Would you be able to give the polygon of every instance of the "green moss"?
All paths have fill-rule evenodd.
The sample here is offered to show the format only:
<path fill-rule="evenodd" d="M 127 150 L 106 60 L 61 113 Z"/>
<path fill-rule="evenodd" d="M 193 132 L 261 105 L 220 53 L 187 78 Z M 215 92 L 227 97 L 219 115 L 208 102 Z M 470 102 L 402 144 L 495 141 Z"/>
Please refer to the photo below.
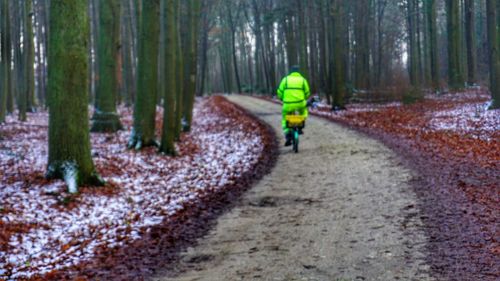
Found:
<path fill-rule="evenodd" d="M 174 144 L 176 124 L 175 126 L 176 117 L 175 114 L 176 102 L 176 98 L 178 83 L 176 83 L 176 61 L 175 57 L 176 53 L 177 37 L 177 28 L 175 15 L 176 13 L 175 8 L 177 0 L 167 0 L 164 6 L 166 17 L 166 28 L 165 32 L 166 36 L 165 57 L 165 75 L 164 79 L 165 83 L 164 92 L 164 108 L 163 125 L 160 152 L 170 155 L 175 155 L 175 148 Z"/>
<path fill-rule="evenodd" d="M 76 0 L 52 0 L 50 8 L 50 24 L 48 59 L 48 90 L 49 120 L 49 155 L 47 177 L 52 178 L 64 178 L 67 171 L 67 163 L 73 163 L 77 172 L 79 185 L 99 183 L 95 171 L 91 155 L 89 132 L 89 125 L 87 109 L 88 93 L 87 89 L 88 59 L 88 46 L 89 30 L 86 1 Z"/>
<path fill-rule="evenodd" d="M 99 22 L 98 53 L 99 77 L 97 82 L 95 106 L 96 110 L 93 117 L 92 132 L 115 132 L 123 128 L 116 112 L 116 98 L 118 94 L 118 90 L 117 59 L 119 55 L 120 45 L 120 14 L 121 6 L 119 0 L 109 0 L 105 1 L 99 1 Z"/>
<path fill-rule="evenodd" d="M 155 127 L 156 106 L 158 87 L 158 60 L 160 24 L 159 11 L 159 0 L 142 0 L 142 12 L 140 17 L 139 32 L 138 54 L 137 93 L 134 111 L 134 129 L 128 144 L 129 148 L 134 148 L 139 149 L 145 146 L 156 145 L 154 137 Z"/>

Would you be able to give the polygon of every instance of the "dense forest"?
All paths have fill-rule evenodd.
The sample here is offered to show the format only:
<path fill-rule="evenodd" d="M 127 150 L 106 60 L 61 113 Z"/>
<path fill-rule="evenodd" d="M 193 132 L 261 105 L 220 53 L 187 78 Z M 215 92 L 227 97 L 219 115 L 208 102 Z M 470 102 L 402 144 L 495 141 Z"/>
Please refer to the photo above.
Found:
<path fill-rule="evenodd" d="M 162 153 L 175 155 L 174 144 L 182 131 L 189 131 L 195 97 L 210 93 L 251 93 L 274 94 L 278 81 L 291 65 L 299 65 L 304 76 L 311 80 L 312 92 L 324 97 L 333 108 L 342 108 L 351 100 L 381 100 L 402 99 L 410 102 L 420 99 L 428 92 L 460 91 L 470 87 L 490 86 L 492 98 L 491 109 L 500 107 L 499 84 L 500 2 L 493 0 L 449 0 L 445 1 L 429 0 L 360 0 L 356 1 L 336 0 L 287 1 L 275 0 L 210 0 L 170 1 L 148 0 L 139 1 L 119 0 L 108 1 L 4 0 L 1 6 L 1 61 L 0 122 L 4 122 L 6 114 L 17 114 L 20 121 L 26 121 L 27 112 L 48 108 L 50 115 L 48 177 L 63 177 L 78 172 L 78 183 L 100 183 L 90 156 L 89 132 L 113 132 L 122 128 L 116 108 L 118 104 L 134 105 L 134 124 L 128 147 L 137 149 L 155 144 Z M 161 141 L 157 143 L 154 129 L 156 104 L 164 107 Z M 88 104 L 94 105 L 90 125 L 86 110 Z"/>
<path fill-rule="evenodd" d="M 498 78 L 496 67 L 498 42 L 498 1 L 452 0 L 403 0 L 399 1 L 373 0 L 345 1 L 341 0 L 289 1 L 270 0 L 264 1 L 244 1 L 206 1 L 202 18 L 200 45 L 200 75 L 199 92 L 244 92 L 271 93 L 289 65 L 297 64 L 302 67 L 302 71 L 312 82 L 313 92 L 321 94 L 336 106 L 341 106 L 354 95 L 370 98 L 387 98 L 405 94 L 415 99 L 427 91 L 455 91 L 480 85 L 495 85 Z M 205 78 L 206 65 L 217 68 Z M 495 86 L 491 94 L 499 99 Z M 498 108 L 498 100 L 493 106 Z"/>
<path fill-rule="evenodd" d="M 500 215 L 500 0 L 0 0 L 0 280 L 148 280 L 156 274 L 160 280 L 500 280 L 498 228 Z"/>

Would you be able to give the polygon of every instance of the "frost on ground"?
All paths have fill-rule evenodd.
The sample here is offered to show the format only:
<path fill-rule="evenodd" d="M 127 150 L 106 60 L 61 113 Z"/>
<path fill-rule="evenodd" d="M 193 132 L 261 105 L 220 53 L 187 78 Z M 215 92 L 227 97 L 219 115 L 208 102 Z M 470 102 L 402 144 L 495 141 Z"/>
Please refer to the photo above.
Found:
<path fill-rule="evenodd" d="M 260 135 L 253 132 L 249 121 L 243 122 L 234 115 L 225 113 L 212 98 L 198 102 L 195 108 L 192 133 L 183 136 L 177 148 L 179 155 L 175 158 L 159 155 L 153 147 L 140 152 L 125 149 L 132 124 L 131 109 L 120 108 L 120 114 L 126 129 L 115 134 L 91 134 L 92 152 L 97 170 L 108 184 L 103 188 L 84 187 L 78 196 L 70 195 L 63 181 L 48 181 L 44 179 L 47 157 L 47 112 L 30 114 L 28 123 L 20 123 L 11 118 L 0 129 L 0 279 L 30 278 L 76 266 L 111 248 L 120 247 L 139 239 L 150 231 L 151 227 L 166 222 L 187 204 L 221 188 L 229 186 L 243 174 L 254 167 L 263 151 L 263 143 Z M 157 129 L 161 128 L 161 121 L 157 120 Z"/>

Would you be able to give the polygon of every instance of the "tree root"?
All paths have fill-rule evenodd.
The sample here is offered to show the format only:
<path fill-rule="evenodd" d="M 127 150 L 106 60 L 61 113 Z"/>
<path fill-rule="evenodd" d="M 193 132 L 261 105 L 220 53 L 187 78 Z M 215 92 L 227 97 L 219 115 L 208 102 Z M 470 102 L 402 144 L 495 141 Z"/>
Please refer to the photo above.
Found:
<path fill-rule="evenodd" d="M 93 116 L 92 121 L 93 119 L 91 130 L 91 132 L 110 133 L 112 133 L 123 129 L 123 127 L 121 123 L 117 114 L 112 112 L 101 112 L 96 110 L 96 111 Z"/>
<path fill-rule="evenodd" d="M 87 176 L 82 175 L 80 170 L 75 162 L 71 161 L 67 161 L 65 162 L 61 162 L 50 164 L 46 174 L 46 179 L 62 179 L 66 182 L 68 189 L 69 193 L 74 194 L 78 193 L 78 186 L 84 185 L 99 186 L 103 186 L 105 182 L 97 173 L 93 172 Z"/>

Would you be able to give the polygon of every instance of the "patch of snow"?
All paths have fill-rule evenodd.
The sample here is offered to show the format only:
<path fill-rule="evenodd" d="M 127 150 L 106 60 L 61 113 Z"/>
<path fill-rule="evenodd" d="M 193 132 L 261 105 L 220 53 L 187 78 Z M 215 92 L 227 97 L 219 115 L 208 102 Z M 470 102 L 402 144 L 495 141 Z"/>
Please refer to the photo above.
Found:
<path fill-rule="evenodd" d="M 429 113 L 430 122 L 430 128 L 434 130 L 445 130 L 456 131 L 472 135 L 482 139 L 489 139 L 493 133 L 496 133 L 500 132 L 500 109 L 488 110 L 489 102 L 482 102 L 470 104 L 468 103 L 461 104 L 451 109 L 447 110 L 437 111 Z"/>
<path fill-rule="evenodd" d="M 66 268 L 93 258 L 97 249 L 120 247 L 146 234 L 153 227 L 172 217 L 188 203 L 196 201 L 202 193 L 216 191 L 235 181 L 240 175 L 254 167 L 263 149 L 262 139 L 231 118 L 222 115 L 202 101 L 195 106 L 192 133 L 177 147 L 182 151 L 182 145 L 196 144 L 197 151 L 173 158 L 154 153 L 144 153 L 125 149 L 132 124 L 130 109 L 120 108 L 120 114 L 126 130 L 113 134 L 91 134 L 95 164 L 104 179 L 119 186 L 118 194 L 111 195 L 101 195 L 91 192 L 79 194 L 75 208 L 58 208 L 61 198 L 65 198 L 68 194 L 63 181 L 46 181 L 43 177 L 47 162 L 47 112 L 29 114 L 28 122 L 22 124 L 9 117 L 6 124 L 0 126 L 0 134 L 5 137 L 0 142 L 0 202 L 9 208 L 8 212 L 1 215 L 0 220 L 5 223 L 25 225 L 30 226 L 26 232 L 10 236 L 6 253 L 0 253 L 0 279 L 19 279 Z M 76 188 L 75 177 L 68 177 L 66 181 Z"/>

